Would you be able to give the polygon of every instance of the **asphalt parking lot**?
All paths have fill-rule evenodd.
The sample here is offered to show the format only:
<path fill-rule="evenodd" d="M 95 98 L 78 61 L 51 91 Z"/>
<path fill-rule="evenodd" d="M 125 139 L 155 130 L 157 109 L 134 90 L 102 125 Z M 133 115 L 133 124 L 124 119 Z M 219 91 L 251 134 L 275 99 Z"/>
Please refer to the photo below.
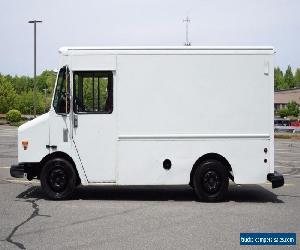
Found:
<path fill-rule="evenodd" d="M 29 182 L 24 179 L 14 179 L 9 176 L 9 166 L 16 161 L 16 128 L 0 126 L 0 249 L 229 249 L 240 248 L 239 241 L 240 232 L 296 232 L 298 237 L 300 230 L 300 141 L 282 140 L 276 140 L 275 152 L 275 160 L 276 170 L 284 174 L 286 182 L 284 188 L 272 189 L 270 184 L 239 186 L 231 184 L 226 201 L 221 203 L 202 203 L 194 201 L 195 197 L 190 188 L 180 186 L 151 188 L 147 187 L 95 187 L 79 188 L 74 200 L 64 201 L 50 201 L 45 199 L 38 182 Z"/>

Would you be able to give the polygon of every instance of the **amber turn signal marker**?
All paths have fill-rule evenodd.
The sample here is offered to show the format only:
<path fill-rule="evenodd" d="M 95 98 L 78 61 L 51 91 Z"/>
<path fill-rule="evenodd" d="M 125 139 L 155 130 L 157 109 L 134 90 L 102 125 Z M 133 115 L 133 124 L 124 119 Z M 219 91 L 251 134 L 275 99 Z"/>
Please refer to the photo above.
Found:
<path fill-rule="evenodd" d="M 27 150 L 28 146 L 28 141 L 26 140 L 27 141 L 22 141 L 22 145 L 24 150 Z"/>

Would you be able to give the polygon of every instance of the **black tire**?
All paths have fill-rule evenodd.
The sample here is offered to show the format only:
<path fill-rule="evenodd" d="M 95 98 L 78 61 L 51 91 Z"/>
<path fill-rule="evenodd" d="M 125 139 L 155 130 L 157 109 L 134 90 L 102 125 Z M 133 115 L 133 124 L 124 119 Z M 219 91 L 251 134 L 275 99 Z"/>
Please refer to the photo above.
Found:
<path fill-rule="evenodd" d="M 225 166 L 220 162 L 216 160 L 208 160 L 201 163 L 197 168 L 193 176 L 193 184 L 195 193 L 198 199 L 202 201 L 215 202 L 224 200 L 225 194 L 227 193 L 229 182 L 228 172 Z"/>
<path fill-rule="evenodd" d="M 72 194 L 73 194 L 76 187 L 76 183 L 77 179 L 75 171 L 71 163 L 63 158 L 55 158 L 48 161 L 44 166 L 41 172 L 40 180 L 42 188 L 48 197 L 53 200 L 62 200 L 71 198 Z"/>

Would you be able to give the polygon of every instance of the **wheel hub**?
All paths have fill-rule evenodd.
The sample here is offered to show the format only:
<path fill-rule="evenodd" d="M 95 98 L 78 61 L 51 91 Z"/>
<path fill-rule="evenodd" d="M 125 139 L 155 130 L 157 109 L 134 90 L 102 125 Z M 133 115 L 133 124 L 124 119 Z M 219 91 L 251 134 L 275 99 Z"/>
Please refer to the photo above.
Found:
<path fill-rule="evenodd" d="M 65 171 L 62 170 L 64 169 L 56 168 L 50 172 L 48 181 L 52 190 L 56 192 L 60 192 L 64 190 L 66 186 L 67 182 L 67 176 L 65 172 Z"/>
<path fill-rule="evenodd" d="M 215 193 L 219 190 L 221 182 L 221 179 L 219 175 L 216 171 L 212 170 L 208 170 L 203 176 L 203 187 L 205 191 L 211 194 Z"/>

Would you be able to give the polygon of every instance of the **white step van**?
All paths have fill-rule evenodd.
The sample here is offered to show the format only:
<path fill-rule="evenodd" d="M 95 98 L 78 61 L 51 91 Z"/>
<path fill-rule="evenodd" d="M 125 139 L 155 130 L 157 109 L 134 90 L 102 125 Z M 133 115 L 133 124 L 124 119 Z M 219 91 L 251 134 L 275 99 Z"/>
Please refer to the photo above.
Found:
<path fill-rule="evenodd" d="M 284 185 L 284 177 L 274 170 L 273 99 L 273 65 L 274 49 L 270 47 L 189 47 L 75 47 L 61 48 L 59 68 L 52 104 L 50 111 L 23 125 L 18 129 L 18 164 L 11 166 L 11 175 L 16 178 L 26 175 L 29 180 L 35 178 L 40 179 L 42 188 L 50 199 L 69 199 L 78 185 L 191 185 L 199 199 L 209 201 L 222 200 L 228 188 L 229 178 L 237 184 L 260 184 L 269 180 L 274 188 Z"/>

